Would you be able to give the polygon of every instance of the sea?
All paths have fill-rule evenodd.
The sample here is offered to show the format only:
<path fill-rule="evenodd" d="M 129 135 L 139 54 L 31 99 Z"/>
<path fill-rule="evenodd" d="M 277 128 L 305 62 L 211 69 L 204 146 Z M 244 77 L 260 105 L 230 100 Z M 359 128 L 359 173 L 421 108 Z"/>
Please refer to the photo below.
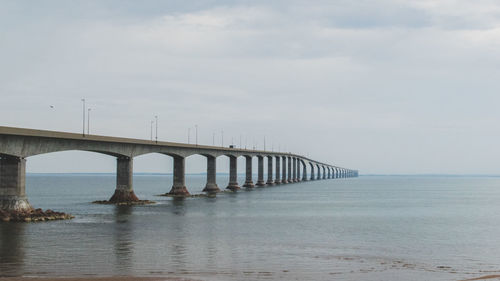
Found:
<path fill-rule="evenodd" d="M 116 178 L 114 174 L 27 174 L 27 190 L 29 201 L 34 207 L 70 213 L 75 216 L 73 220 L 30 223 L 0 223 L 0 277 L 82 277 L 121 276 L 178 277 L 199 280 L 379 280 L 387 281 L 416 280 L 461 280 L 500 274 L 500 177 L 474 176 L 361 176 L 357 178 L 320 180 L 241 190 L 234 193 L 220 193 L 215 197 L 197 197 L 182 199 L 158 196 L 170 191 L 173 176 L 165 174 L 134 174 L 134 190 L 139 198 L 156 201 L 154 205 L 132 206 L 98 205 L 92 201 L 109 199 L 114 191 Z M 205 175 L 186 175 L 186 185 L 192 194 L 201 194 L 206 181 Z M 222 190 L 227 184 L 229 175 L 219 175 L 217 181 Z M 243 184 L 243 173 L 238 179 Z"/>

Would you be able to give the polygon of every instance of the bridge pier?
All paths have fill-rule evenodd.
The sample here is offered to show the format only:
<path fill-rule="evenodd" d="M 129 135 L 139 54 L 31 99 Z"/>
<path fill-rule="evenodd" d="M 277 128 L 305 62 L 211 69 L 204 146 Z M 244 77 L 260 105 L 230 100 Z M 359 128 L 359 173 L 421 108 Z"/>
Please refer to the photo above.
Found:
<path fill-rule="evenodd" d="M 331 179 L 331 168 L 329 167 L 327 167 L 328 171 L 328 177 L 326 178 Z"/>
<path fill-rule="evenodd" d="M 258 160 L 258 180 L 256 185 L 259 186 L 265 186 L 266 184 L 264 180 L 264 160 L 263 156 L 257 156 Z"/>
<path fill-rule="evenodd" d="M 113 195 L 109 200 L 110 203 L 119 203 L 134 202 L 139 201 L 133 190 L 133 158 L 122 156 L 117 157 L 117 168 L 116 183 L 116 187 L 115 191 Z"/>
<path fill-rule="evenodd" d="M 297 172 L 297 174 L 295 176 L 295 180 L 296 182 L 300 182 L 300 162 L 299 158 L 296 158 L 295 161 L 295 169 Z"/>
<path fill-rule="evenodd" d="M 213 193 L 220 192 L 220 190 L 216 182 L 216 158 L 212 156 L 206 156 L 207 158 L 207 182 L 205 187 L 203 190 L 203 192 Z"/>
<path fill-rule="evenodd" d="M 280 156 L 276 156 L 275 159 L 276 160 L 275 167 L 275 179 L 274 183 L 277 184 L 281 184 L 280 169 L 280 162 L 281 158 Z"/>
<path fill-rule="evenodd" d="M 173 185 L 169 193 L 167 194 L 169 195 L 177 197 L 183 197 L 190 196 L 190 194 L 187 189 L 185 185 L 185 158 L 180 156 L 173 156 L 174 161 L 173 170 Z"/>
<path fill-rule="evenodd" d="M 321 172 L 320 167 L 321 166 L 317 165 L 317 178 L 315 179 L 320 180 L 321 178 Z"/>
<path fill-rule="evenodd" d="M 252 157 L 250 156 L 245 156 L 246 164 L 246 179 L 244 184 L 243 187 L 250 188 L 256 187 L 255 186 L 252 179 Z"/>
<path fill-rule="evenodd" d="M 227 189 L 234 191 L 241 189 L 239 185 L 238 186 L 237 175 L 237 157 L 233 156 L 228 156 L 230 160 L 229 175 L 229 183 L 227 187 Z"/>
<path fill-rule="evenodd" d="M 294 158 L 292 158 L 292 180 L 293 182 L 297 182 L 297 160 L 294 156 Z"/>
<path fill-rule="evenodd" d="M 303 163 L 303 168 L 302 177 L 302 181 L 307 181 L 307 168 L 305 163 Z"/>
<path fill-rule="evenodd" d="M 326 167 L 324 166 L 322 166 L 323 171 L 323 175 L 322 179 L 326 179 Z"/>
<path fill-rule="evenodd" d="M 310 165 L 311 169 L 311 171 L 310 180 L 312 181 L 316 179 L 315 177 L 314 170 L 314 165 Z"/>
<path fill-rule="evenodd" d="M 268 178 L 266 184 L 269 185 L 274 185 L 273 176 L 273 157 L 271 156 L 267 156 L 268 160 Z"/>
<path fill-rule="evenodd" d="M 287 167 L 287 158 L 288 157 L 284 156 L 282 158 L 282 178 L 281 183 L 285 184 L 288 183 L 286 175 L 287 169 L 286 171 Z"/>
<path fill-rule="evenodd" d="M 2 155 L 0 159 L 0 210 L 6 211 L 27 212 L 32 211 L 33 208 L 28 201 L 26 196 L 25 189 L 26 163 L 26 159 L 20 157 L 8 156 Z"/>
<path fill-rule="evenodd" d="M 293 183 L 292 174 L 292 159 L 291 157 L 287 157 L 287 162 L 288 166 L 287 164 L 288 169 L 287 178 L 288 183 Z"/>
<path fill-rule="evenodd" d="M 300 180 L 300 168 L 299 164 L 300 162 L 298 158 L 295 158 L 294 165 L 295 171 L 294 180 L 295 182 L 299 182 Z"/>

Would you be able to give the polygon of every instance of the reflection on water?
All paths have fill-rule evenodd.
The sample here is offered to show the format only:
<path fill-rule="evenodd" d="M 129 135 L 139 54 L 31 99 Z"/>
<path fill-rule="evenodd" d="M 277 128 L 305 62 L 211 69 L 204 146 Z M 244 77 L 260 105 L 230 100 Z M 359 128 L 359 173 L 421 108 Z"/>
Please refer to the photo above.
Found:
<path fill-rule="evenodd" d="M 114 242 L 114 251 L 116 259 L 116 269 L 123 275 L 132 275 L 134 272 L 130 272 L 132 265 L 132 257 L 134 244 L 133 243 L 133 223 L 130 221 L 134 218 L 131 215 L 133 210 L 133 206 L 115 206 L 114 215 L 115 219 L 113 236 Z"/>
<path fill-rule="evenodd" d="M 172 199 L 173 213 L 177 215 L 184 216 L 186 212 L 185 207 L 185 200 L 188 200 L 183 198 L 177 198 L 175 197 Z"/>
<path fill-rule="evenodd" d="M 18 276 L 23 273 L 24 265 L 24 249 L 27 245 L 25 243 L 24 234 L 25 224 L 21 223 L 0 223 L 0 277 Z"/>
<path fill-rule="evenodd" d="M 170 274 L 204 280 L 333 280 L 457 280 L 480 276 L 481 271 L 496 275 L 500 270 L 498 213 L 500 213 L 500 178 L 394 177 L 366 177 L 345 180 L 317 181 L 256 189 L 249 192 L 219 193 L 215 199 L 205 197 L 182 199 L 154 196 L 164 193 L 165 176 L 137 176 L 134 181 L 136 192 L 141 199 L 158 201 L 156 205 L 134 206 L 95 205 L 88 202 L 109 197 L 113 190 L 114 176 L 39 176 L 28 176 L 27 190 L 31 203 L 36 207 L 64 211 L 76 216 L 76 220 L 39 223 L 0 223 L 0 276 L 45 276 L 128 275 L 141 276 Z M 192 193 L 201 192 L 206 177 L 193 177 L 189 180 L 200 190 L 190 189 Z"/>

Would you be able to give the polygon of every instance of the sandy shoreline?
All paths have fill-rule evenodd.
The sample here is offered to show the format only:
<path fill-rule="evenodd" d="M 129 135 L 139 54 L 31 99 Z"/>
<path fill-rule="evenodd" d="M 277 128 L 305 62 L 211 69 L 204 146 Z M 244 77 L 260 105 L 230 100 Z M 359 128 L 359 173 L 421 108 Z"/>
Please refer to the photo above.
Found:
<path fill-rule="evenodd" d="M 0 277 L 0 281 L 47 281 L 51 280 L 64 281 L 84 281 L 88 280 L 97 281 L 203 281 L 199 279 L 195 279 L 176 277 L 150 277 L 128 276 L 112 276 L 110 277 Z"/>

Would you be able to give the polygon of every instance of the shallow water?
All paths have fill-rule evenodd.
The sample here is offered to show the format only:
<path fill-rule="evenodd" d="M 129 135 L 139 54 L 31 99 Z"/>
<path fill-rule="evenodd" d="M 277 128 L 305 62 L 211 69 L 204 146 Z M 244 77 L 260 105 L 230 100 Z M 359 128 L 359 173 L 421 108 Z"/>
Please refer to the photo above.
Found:
<path fill-rule="evenodd" d="M 181 200 L 155 196 L 169 191 L 173 179 L 166 175 L 134 175 L 134 189 L 139 198 L 157 201 L 157 205 L 124 207 L 90 204 L 95 200 L 109 199 L 114 190 L 115 175 L 27 175 L 27 190 L 30 202 L 36 207 L 66 212 L 76 216 L 75 220 L 37 223 L 0 223 L 0 276 L 86 276 L 91 275 L 182 276 L 208 280 L 456 280 L 500 273 L 500 177 L 430 177 L 370 176 L 348 179 L 324 180 L 245 190 L 232 194 L 220 194 L 215 198 L 192 198 Z M 205 176 L 187 176 L 187 186 L 192 193 L 200 193 L 205 183 Z M 227 186 L 227 174 L 218 178 L 219 187 Z"/>

